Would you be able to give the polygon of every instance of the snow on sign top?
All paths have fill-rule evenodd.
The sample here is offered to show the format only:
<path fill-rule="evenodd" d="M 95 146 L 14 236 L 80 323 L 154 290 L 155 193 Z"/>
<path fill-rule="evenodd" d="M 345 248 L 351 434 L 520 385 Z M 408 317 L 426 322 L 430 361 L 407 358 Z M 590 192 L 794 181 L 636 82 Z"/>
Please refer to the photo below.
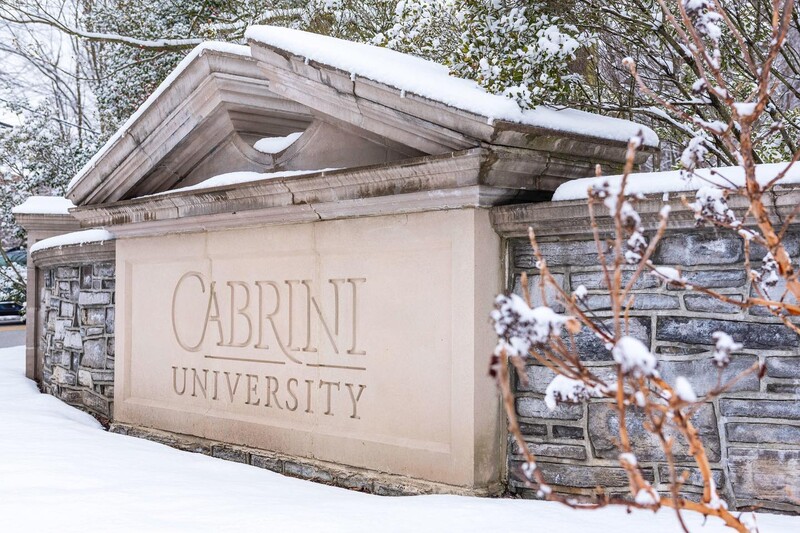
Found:
<path fill-rule="evenodd" d="M 30 249 L 31 253 L 44 249 L 60 247 L 70 245 L 81 245 L 91 243 L 110 241 L 114 239 L 113 235 L 105 229 L 89 229 L 56 236 L 44 239 L 34 244 Z"/>
<path fill-rule="evenodd" d="M 65 215 L 69 214 L 69 209 L 75 207 L 72 201 L 63 197 L 49 196 L 30 196 L 21 204 L 12 208 L 12 214 L 34 214 Z"/>
<path fill-rule="evenodd" d="M 203 55 L 205 51 L 214 51 L 248 57 L 252 56 L 249 47 L 225 42 L 209 42 L 198 44 L 177 66 L 145 101 L 108 140 L 70 181 L 67 192 L 69 193 L 76 183 L 95 166 L 100 159 L 127 131 L 156 100 L 159 96 L 173 84 L 178 77 L 194 60 Z"/>
<path fill-rule="evenodd" d="M 394 87 L 403 92 L 413 94 L 491 119 L 508 121 L 548 129 L 626 142 L 640 131 L 644 133 L 645 145 L 654 147 L 658 145 L 658 137 L 651 129 L 625 120 L 602 116 L 572 109 L 557 109 L 541 106 L 531 110 L 522 111 L 512 99 L 488 93 L 475 82 L 451 76 L 446 66 L 417 57 L 380 47 L 348 41 L 293 29 L 269 26 L 251 26 L 245 33 L 246 38 L 343 71 Z"/>
<path fill-rule="evenodd" d="M 735 186 L 739 187 L 744 185 L 745 179 L 743 168 L 739 166 L 698 169 L 694 172 L 698 175 L 687 180 L 681 177 L 680 171 L 670 171 L 632 174 L 628 177 L 626 190 L 627 194 L 649 194 L 688 191 L 693 191 L 710 184 L 725 187 Z M 620 183 L 622 175 L 599 177 L 592 177 L 573 180 L 560 185 L 554 194 L 552 201 L 580 200 L 588 198 L 588 190 L 593 184 L 608 179 L 613 188 Z M 765 184 L 775 177 L 786 167 L 788 163 L 757 164 L 756 177 L 760 183 Z M 794 164 L 779 183 L 783 185 L 800 183 L 800 164 Z"/>
<path fill-rule="evenodd" d="M 314 170 L 295 170 L 260 173 L 252 171 L 240 171 L 227 173 L 214 176 L 203 181 L 197 184 L 152 194 L 145 196 L 147 197 L 162 196 L 180 192 L 193 191 L 265 180 L 290 177 L 313 174 L 319 174 L 339 169 L 333 168 L 325 168 Z"/>

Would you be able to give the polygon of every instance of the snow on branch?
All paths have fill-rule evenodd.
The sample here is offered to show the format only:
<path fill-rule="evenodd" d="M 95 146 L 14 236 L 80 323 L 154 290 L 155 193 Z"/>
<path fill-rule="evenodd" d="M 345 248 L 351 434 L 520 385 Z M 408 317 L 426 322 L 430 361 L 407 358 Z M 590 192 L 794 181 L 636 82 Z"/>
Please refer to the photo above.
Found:
<path fill-rule="evenodd" d="M 734 341 L 732 337 L 726 333 L 721 331 L 717 331 L 712 334 L 712 338 L 715 342 L 715 347 L 712 356 L 715 365 L 719 367 L 726 367 L 730 362 L 730 357 L 733 352 L 742 349 L 743 345 Z"/>
<path fill-rule="evenodd" d="M 546 344 L 553 337 L 559 337 L 565 324 L 574 319 L 570 317 L 557 314 L 551 308 L 544 306 L 537 307 L 532 309 L 521 297 L 515 294 L 507 296 L 498 296 L 495 303 L 495 310 L 490 314 L 494 324 L 495 331 L 499 338 L 495 353 L 504 351 L 510 356 L 526 358 L 534 346 Z"/>
<path fill-rule="evenodd" d="M 737 221 L 736 217 L 733 211 L 728 207 L 726 191 L 714 186 L 703 186 L 696 192 L 696 201 L 688 205 L 695 213 L 695 217 L 699 225 L 702 225 L 705 221 L 709 220 L 726 225 L 731 225 Z"/>
<path fill-rule="evenodd" d="M 635 377 L 658 377 L 658 371 L 656 370 L 657 362 L 655 357 L 650 351 L 639 339 L 629 336 L 624 336 L 618 340 L 612 349 L 612 355 L 616 363 L 620 365 L 621 370 L 625 375 L 629 374 Z"/>
<path fill-rule="evenodd" d="M 601 386 L 594 386 L 587 384 L 585 381 L 571 378 L 558 373 L 548 385 L 545 392 L 544 401 L 549 410 L 554 410 L 557 406 L 557 402 L 574 403 L 579 403 L 594 397 L 599 397 L 604 394 L 605 388 Z"/>

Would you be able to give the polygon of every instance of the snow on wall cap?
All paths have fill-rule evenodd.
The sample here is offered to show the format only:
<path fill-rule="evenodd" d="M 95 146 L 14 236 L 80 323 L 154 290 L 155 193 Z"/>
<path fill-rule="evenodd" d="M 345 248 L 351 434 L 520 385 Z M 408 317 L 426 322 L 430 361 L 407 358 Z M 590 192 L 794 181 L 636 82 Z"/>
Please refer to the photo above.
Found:
<path fill-rule="evenodd" d="M 197 184 L 142 196 L 140 198 L 164 196 L 182 192 L 201 190 L 265 180 L 299 176 L 303 175 L 318 174 L 338 170 L 340 169 L 332 167 L 323 169 L 309 170 L 293 170 L 262 173 L 251 171 L 239 171 L 221 174 L 207 179 Z"/>
<path fill-rule="evenodd" d="M 81 245 L 93 243 L 100 243 L 114 239 L 114 236 L 106 230 L 102 229 L 89 229 L 56 236 L 44 239 L 36 243 L 30 248 L 30 252 L 33 253 L 43 249 L 58 248 L 70 245 Z"/>
<path fill-rule="evenodd" d="M 735 186 L 740 187 L 744 185 L 745 177 L 743 168 L 739 166 L 698 169 L 694 172 L 698 175 L 688 180 L 683 178 L 680 171 L 653 172 L 632 174 L 628 177 L 626 192 L 630 194 L 648 194 L 695 191 L 710 184 L 725 187 Z M 622 175 L 616 175 L 599 178 L 593 177 L 573 180 L 560 185 L 554 193 L 552 201 L 579 200 L 588 198 L 588 189 L 594 184 L 608 179 L 612 187 L 620 185 Z M 762 184 L 766 184 L 784 170 L 789 163 L 772 163 L 756 165 L 756 178 Z M 800 164 L 794 164 L 778 183 L 782 185 L 796 184 L 800 183 Z"/>
<path fill-rule="evenodd" d="M 451 76 L 446 66 L 424 59 L 385 48 L 335 38 L 288 28 L 269 26 L 250 26 L 245 33 L 246 38 L 337 69 L 350 73 L 353 78 L 361 77 L 394 87 L 405 94 L 410 93 L 494 120 L 503 120 L 558 131 L 626 142 L 642 130 L 646 146 L 657 147 L 659 142 L 656 133 L 649 128 L 626 120 L 607 117 L 572 109 L 557 109 L 544 106 L 522 111 L 512 99 L 488 93 L 475 82 Z"/>
<path fill-rule="evenodd" d="M 30 196 L 21 204 L 12 208 L 12 214 L 31 214 L 54 215 L 69 215 L 69 209 L 75 207 L 72 201 L 64 197 L 48 196 Z"/>
<path fill-rule="evenodd" d="M 68 195 L 74 187 L 97 163 L 140 117 L 158 98 L 162 93 L 168 89 L 188 66 L 207 51 L 212 51 L 247 57 L 251 57 L 251 52 L 248 46 L 224 42 L 208 41 L 200 44 L 191 50 L 167 77 L 145 101 L 105 143 L 77 173 L 71 180 L 67 189 Z"/>

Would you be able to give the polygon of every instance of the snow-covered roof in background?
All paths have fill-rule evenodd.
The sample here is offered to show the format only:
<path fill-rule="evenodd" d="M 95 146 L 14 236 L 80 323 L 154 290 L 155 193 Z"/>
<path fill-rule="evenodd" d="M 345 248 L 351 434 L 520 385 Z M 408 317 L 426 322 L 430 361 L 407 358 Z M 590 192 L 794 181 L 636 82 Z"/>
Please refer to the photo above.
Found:
<path fill-rule="evenodd" d="M 410 93 L 494 120 L 503 120 L 543 128 L 625 142 L 642 130 L 647 146 L 658 147 L 658 137 L 653 130 L 630 121 L 597 115 L 573 109 L 558 109 L 542 106 L 523 112 L 511 98 L 488 93 L 475 82 L 450 76 L 447 66 L 389 49 L 287 28 L 268 26 L 254 26 L 247 29 L 246 38 L 274 47 L 325 65 L 393 87 L 405 92 Z"/>
<path fill-rule="evenodd" d="M 650 194 L 686 191 L 694 191 L 705 185 L 713 184 L 727 187 L 734 186 L 739 187 L 744 185 L 745 179 L 743 167 L 738 166 L 696 170 L 696 176 L 688 180 L 681 177 L 680 171 L 673 171 L 642 173 L 632 174 L 628 177 L 626 191 L 630 194 Z M 610 179 L 611 185 L 618 184 L 621 180 L 621 175 L 599 177 L 592 177 L 579 179 L 567 182 L 558 187 L 553 196 L 553 201 L 560 201 L 584 199 L 588 198 L 588 189 L 596 182 Z M 785 169 L 788 163 L 757 164 L 756 177 L 760 183 L 765 184 L 777 176 L 781 171 Z M 800 164 L 794 164 L 779 183 L 784 185 L 800 183 Z"/>
<path fill-rule="evenodd" d="M 126 132 L 138 119 L 178 77 L 192 62 L 203 55 L 207 51 L 213 51 L 232 54 L 247 57 L 251 57 L 250 47 L 244 45 L 222 42 L 209 41 L 199 44 L 187 55 L 145 101 L 106 142 L 71 180 L 68 186 L 68 191 L 79 181 Z"/>
<path fill-rule="evenodd" d="M 147 197 L 160 196 L 173 193 L 200 190 L 263 180 L 297 176 L 301 175 L 316 174 L 336 170 L 336 168 L 326 168 L 315 170 L 298 170 L 280 171 L 264 173 L 249 171 L 242 171 L 232 172 L 214 176 L 197 184 L 144 196 L 142 197 Z"/>
<path fill-rule="evenodd" d="M 44 239 L 34 244 L 30 249 L 31 253 L 44 249 L 55 248 L 70 245 L 80 245 L 92 243 L 109 241 L 115 238 L 109 231 L 102 229 L 89 229 L 56 236 Z"/>
<path fill-rule="evenodd" d="M 69 209 L 75 207 L 72 201 L 64 197 L 48 196 L 30 196 L 21 204 L 12 208 L 12 214 L 41 214 L 64 215 L 69 214 Z"/>

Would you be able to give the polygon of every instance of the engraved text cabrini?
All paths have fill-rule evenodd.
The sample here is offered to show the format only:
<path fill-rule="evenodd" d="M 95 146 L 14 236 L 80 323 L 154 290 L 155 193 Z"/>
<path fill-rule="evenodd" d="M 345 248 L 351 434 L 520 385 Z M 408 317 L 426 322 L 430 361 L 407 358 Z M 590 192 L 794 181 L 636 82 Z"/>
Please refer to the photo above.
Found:
<path fill-rule="evenodd" d="M 339 278 L 326 280 L 328 290 L 315 293 L 313 280 L 301 279 L 244 281 L 240 280 L 210 281 L 202 272 L 190 271 L 182 275 L 175 285 L 171 302 L 171 323 L 175 341 L 186 352 L 202 354 L 203 362 L 242 362 L 344 370 L 356 377 L 366 370 L 366 353 L 358 343 L 359 297 L 366 278 Z M 206 364 L 194 366 L 172 366 L 172 389 L 175 395 L 308 414 L 321 413 L 328 416 L 347 416 L 360 420 L 359 404 L 367 387 L 357 379 L 309 379 L 305 377 L 265 372 L 256 373 L 210 368 Z M 187 321 L 178 310 L 182 306 L 197 306 L 204 311 L 199 320 Z M 337 412 L 335 395 L 342 395 L 349 399 L 349 412 Z M 212 341 L 214 346 L 227 349 L 225 355 L 202 352 Z M 225 291 L 226 305 L 220 305 L 220 291 Z M 316 336 L 311 334 L 314 329 L 324 332 Z M 234 348 L 238 355 L 229 355 Z M 359 356 L 354 365 L 352 356 Z"/>

